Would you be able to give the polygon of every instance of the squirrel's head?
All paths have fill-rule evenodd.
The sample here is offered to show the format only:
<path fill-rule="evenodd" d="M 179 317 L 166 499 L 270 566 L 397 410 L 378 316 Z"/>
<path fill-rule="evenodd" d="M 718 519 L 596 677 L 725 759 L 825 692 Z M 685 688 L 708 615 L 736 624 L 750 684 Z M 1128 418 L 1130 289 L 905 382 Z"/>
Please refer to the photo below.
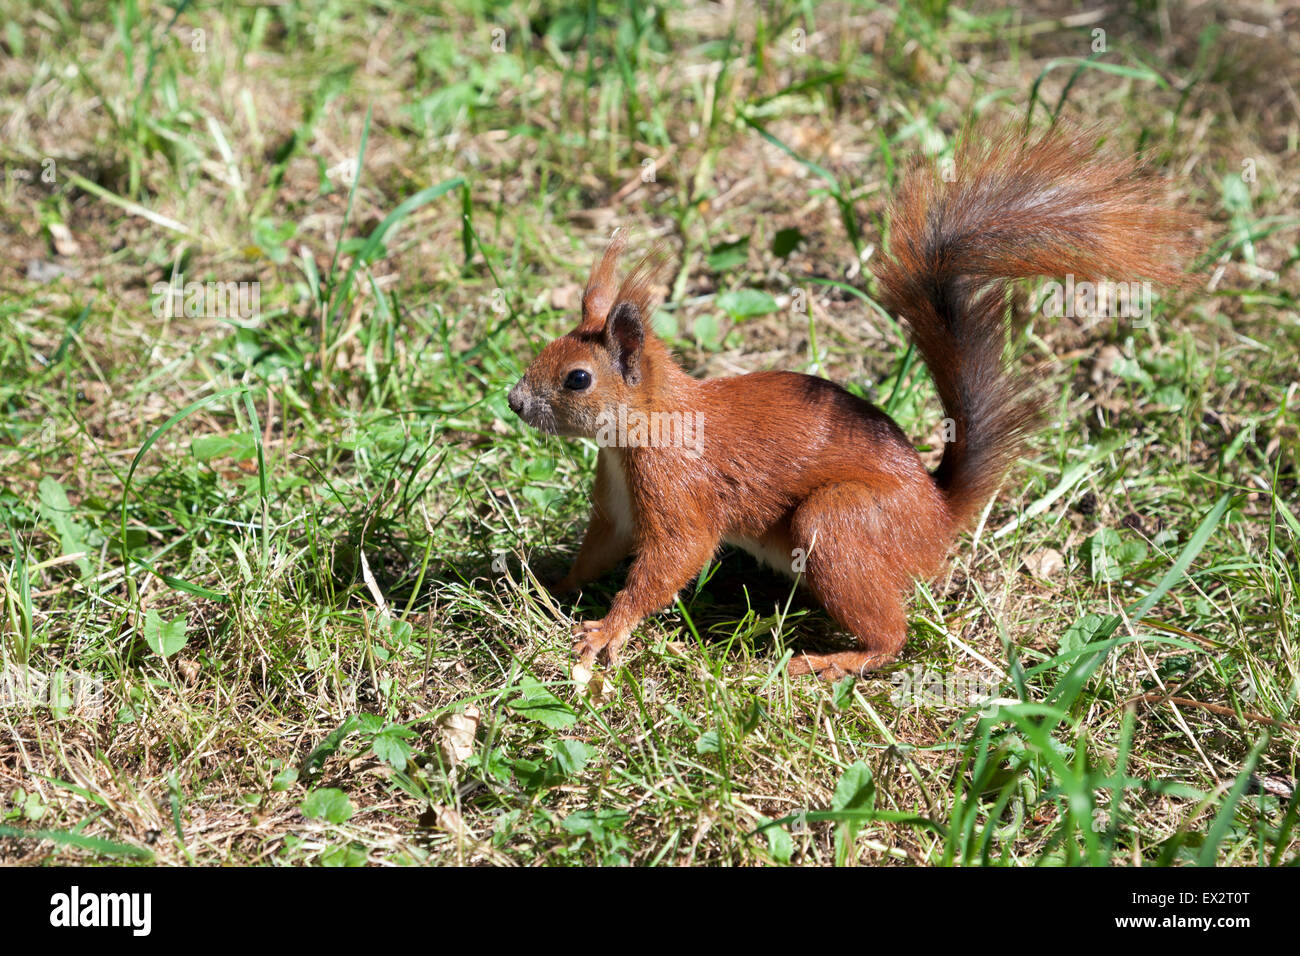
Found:
<path fill-rule="evenodd" d="M 617 419 L 619 407 L 639 408 L 645 404 L 645 391 L 659 348 L 650 327 L 655 277 L 665 258 L 661 247 L 654 248 L 620 285 L 616 279 L 617 264 L 624 245 L 623 233 L 618 233 L 592 271 L 582 302 L 582 321 L 575 330 L 549 343 L 529 366 L 524 375 L 509 392 L 508 405 L 522 420 L 544 432 L 573 437 L 595 438 L 602 423 Z"/>

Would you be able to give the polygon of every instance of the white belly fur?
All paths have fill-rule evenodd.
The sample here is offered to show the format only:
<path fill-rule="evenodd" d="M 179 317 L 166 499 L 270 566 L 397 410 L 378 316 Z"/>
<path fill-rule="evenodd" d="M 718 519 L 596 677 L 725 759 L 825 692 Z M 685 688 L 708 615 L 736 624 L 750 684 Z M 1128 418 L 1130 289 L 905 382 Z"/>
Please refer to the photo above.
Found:
<path fill-rule="evenodd" d="M 634 522 L 625 472 L 620 451 L 613 448 L 601 448 L 599 455 L 607 468 L 608 478 L 602 502 L 605 513 L 614 524 L 619 535 L 631 536 L 634 531 Z"/>
<path fill-rule="evenodd" d="M 601 502 L 606 514 L 614 524 L 619 533 L 630 535 L 634 532 L 634 521 L 621 453 L 615 448 L 602 448 L 599 453 L 607 469 L 608 479 Z M 794 556 L 779 548 L 742 537 L 724 537 L 723 544 L 741 549 L 760 562 L 792 578 L 796 576 L 793 568 Z"/>
<path fill-rule="evenodd" d="M 795 577 L 793 566 L 795 556 L 779 548 L 742 537 L 724 537 L 723 544 L 739 548 L 752 556 L 761 563 L 766 565 L 790 577 Z"/>

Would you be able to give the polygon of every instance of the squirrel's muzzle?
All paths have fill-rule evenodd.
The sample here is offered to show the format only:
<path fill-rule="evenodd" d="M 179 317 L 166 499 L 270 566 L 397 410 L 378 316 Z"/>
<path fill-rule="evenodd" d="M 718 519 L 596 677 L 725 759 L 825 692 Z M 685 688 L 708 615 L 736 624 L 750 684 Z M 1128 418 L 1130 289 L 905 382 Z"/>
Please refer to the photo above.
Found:
<path fill-rule="evenodd" d="M 524 392 L 522 380 L 512 388 L 508 394 L 508 404 L 511 410 L 522 418 L 527 402 L 527 398 Z"/>
<path fill-rule="evenodd" d="M 524 423 L 545 433 L 554 434 L 562 433 L 556 422 L 555 412 L 544 395 L 539 395 L 526 378 L 521 378 L 509 392 L 507 398 L 508 406 Z"/>

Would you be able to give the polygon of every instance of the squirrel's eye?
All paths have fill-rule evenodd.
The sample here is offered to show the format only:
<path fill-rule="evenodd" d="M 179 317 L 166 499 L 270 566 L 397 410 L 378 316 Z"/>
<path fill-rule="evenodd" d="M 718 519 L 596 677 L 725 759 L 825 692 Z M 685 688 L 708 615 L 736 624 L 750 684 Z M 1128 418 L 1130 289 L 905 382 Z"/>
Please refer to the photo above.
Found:
<path fill-rule="evenodd" d="M 591 376 L 589 372 L 583 369 L 574 369 L 568 373 L 563 386 L 568 389 L 578 391 L 583 390 L 589 387 L 591 383 Z"/>

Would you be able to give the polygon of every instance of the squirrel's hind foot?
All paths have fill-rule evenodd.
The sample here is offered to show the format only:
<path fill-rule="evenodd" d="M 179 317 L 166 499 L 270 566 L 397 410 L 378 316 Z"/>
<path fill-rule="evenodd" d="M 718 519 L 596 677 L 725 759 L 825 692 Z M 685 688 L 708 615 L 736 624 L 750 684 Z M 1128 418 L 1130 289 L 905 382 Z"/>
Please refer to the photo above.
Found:
<path fill-rule="evenodd" d="M 787 669 L 790 676 L 794 677 L 810 674 L 814 674 L 823 681 L 834 683 L 849 675 L 860 677 L 867 673 L 891 662 L 897 655 L 867 652 L 852 651 L 820 655 L 806 654 L 797 654 L 790 662 Z"/>

